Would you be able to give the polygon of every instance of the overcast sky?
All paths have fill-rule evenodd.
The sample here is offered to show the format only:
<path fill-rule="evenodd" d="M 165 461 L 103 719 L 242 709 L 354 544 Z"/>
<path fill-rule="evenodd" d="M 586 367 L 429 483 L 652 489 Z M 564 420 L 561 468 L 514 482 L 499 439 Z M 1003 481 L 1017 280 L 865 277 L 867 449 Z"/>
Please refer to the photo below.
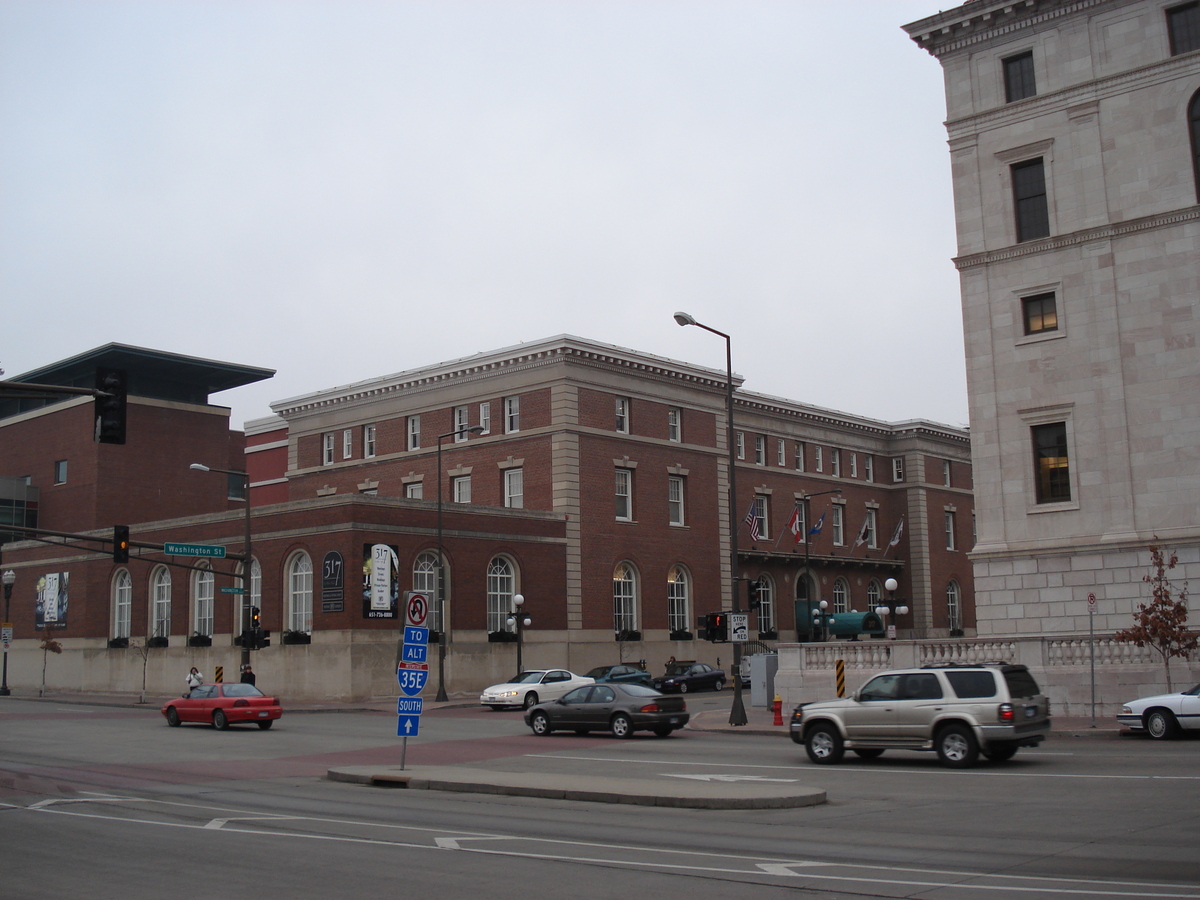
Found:
<path fill-rule="evenodd" d="M 899 26 L 939 11 L 933 0 L 658 2 L 647 0 L 337 2 L 69 2 L 8 0 L 0 5 L 0 365 L 10 377 L 111 341 L 277 369 L 271 381 L 214 395 L 213 402 L 233 407 L 233 426 L 269 414 L 271 401 L 565 332 L 723 369 L 724 342 L 671 320 L 677 309 L 733 336 L 734 367 L 752 390 L 891 421 L 918 418 L 965 426 L 966 396 L 941 69 Z"/>

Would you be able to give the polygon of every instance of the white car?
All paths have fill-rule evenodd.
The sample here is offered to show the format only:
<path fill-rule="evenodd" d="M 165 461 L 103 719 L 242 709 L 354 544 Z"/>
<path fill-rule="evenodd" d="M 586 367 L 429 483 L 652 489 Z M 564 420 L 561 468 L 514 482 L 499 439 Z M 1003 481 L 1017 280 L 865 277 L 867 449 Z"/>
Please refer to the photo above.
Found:
<path fill-rule="evenodd" d="M 1190 689 L 1177 693 L 1165 694 L 1142 698 L 1123 705 L 1117 719 L 1120 724 L 1134 731 L 1146 731 L 1154 739 L 1168 739 L 1176 736 L 1180 730 L 1200 730 L 1200 684 Z"/>
<path fill-rule="evenodd" d="M 480 696 L 480 703 L 497 710 L 515 706 L 527 709 L 541 702 L 560 698 L 568 692 L 578 687 L 594 683 L 594 678 L 578 675 L 563 669 L 534 669 L 524 671 L 508 682 L 491 686 L 485 689 Z"/>

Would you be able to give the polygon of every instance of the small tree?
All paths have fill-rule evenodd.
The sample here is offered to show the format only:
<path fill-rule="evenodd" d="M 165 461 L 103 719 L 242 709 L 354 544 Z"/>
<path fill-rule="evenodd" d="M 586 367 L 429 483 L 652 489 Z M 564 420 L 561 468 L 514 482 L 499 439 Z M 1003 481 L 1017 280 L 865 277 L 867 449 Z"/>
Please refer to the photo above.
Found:
<path fill-rule="evenodd" d="M 51 626 L 47 623 L 45 632 L 40 647 L 43 651 L 43 662 L 41 687 L 39 691 L 39 697 L 44 696 L 46 679 L 46 666 L 49 653 L 61 654 L 63 650 L 61 643 L 54 639 Z"/>
<path fill-rule="evenodd" d="M 134 651 L 142 660 L 142 685 L 139 703 L 146 703 L 146 697 L 147 663 L 151 648 L 148 639 L 143 638 L 140 643 L 131 641 L 128 648 Z"/>
<path fill-rule="evenodd" d="M 1167 573 L 1177 565 L 1177 555 L 1172 551 L 1168 558 L 1159 546 L 1151 545 L 1150 550 L 1153 572 L 1142 577 L 1151 587 L 1153 596 L 1149 603 L 1140 603 L 1133 615 L 1134 623 L 1133 627 L 1116 632 L 1116 640 L 1130 642 L 1139 647 L 1150 647 L 1161 656 L 1164 665 L 1168 693 L 1173 691 L 1169 664 L 1172 657 L 1186 657 L 1200 645 L 1200 634 L 1187 628 L 1188 605 L 1187 581 L 1177 591 L 1173 587 Z"/>

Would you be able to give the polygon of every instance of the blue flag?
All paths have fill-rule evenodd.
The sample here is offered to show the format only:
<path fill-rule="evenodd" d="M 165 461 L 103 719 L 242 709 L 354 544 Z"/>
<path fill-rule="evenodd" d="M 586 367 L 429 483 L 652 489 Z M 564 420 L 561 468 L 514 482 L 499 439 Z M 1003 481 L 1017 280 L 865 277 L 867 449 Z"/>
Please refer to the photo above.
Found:
<path fill-rule="evenodd" d="M 809 536 L 813 536 L 817 535 L 821 532 L 826 513 L 822 513 L 822 514 L 809 532 Z"/>

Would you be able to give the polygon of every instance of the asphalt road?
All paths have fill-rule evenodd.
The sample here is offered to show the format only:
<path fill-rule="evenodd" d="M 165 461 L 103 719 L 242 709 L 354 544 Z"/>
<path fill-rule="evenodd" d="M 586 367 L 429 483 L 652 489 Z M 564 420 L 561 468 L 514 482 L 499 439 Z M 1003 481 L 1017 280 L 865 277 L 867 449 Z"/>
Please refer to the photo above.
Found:
<path fill-rule="evenodd" d="M 642 778 L 749 780 L 813 785 L 829 792 L 824 806 L 781 810 L 685 810 L 375 788 L 327 782 L 322 774 L 335 765 L 395 765 L 401 756 L 393 715 L 331 712 L 287 715 L 271 730 L 167 727 L 157 712 L 4 699 L 0 699 L 0 896 L 7 898 L 318 898 L 354 895 L 414 898 L 624 898 L 656 893 L 703 898 L 841 897 L 1008 898 L 1200 897 L 1200 739 L 1161 743 L 1133 736 L 1058 737 L 1004 765 L 986 764 L 965 772 L 941 769 L 931 754 L 890 753 L 871 763 L 854 758 L 837 767 L 813 767 L 798 746 L 780 737 L 683 732 L 668 739 L 562 735 L 535 738 L 518 714 L 471 709 L 428 711 L 407 750 L 408 763 Z M 729 705 L 727 696 L 688 697 L 692 711 Z"/>

